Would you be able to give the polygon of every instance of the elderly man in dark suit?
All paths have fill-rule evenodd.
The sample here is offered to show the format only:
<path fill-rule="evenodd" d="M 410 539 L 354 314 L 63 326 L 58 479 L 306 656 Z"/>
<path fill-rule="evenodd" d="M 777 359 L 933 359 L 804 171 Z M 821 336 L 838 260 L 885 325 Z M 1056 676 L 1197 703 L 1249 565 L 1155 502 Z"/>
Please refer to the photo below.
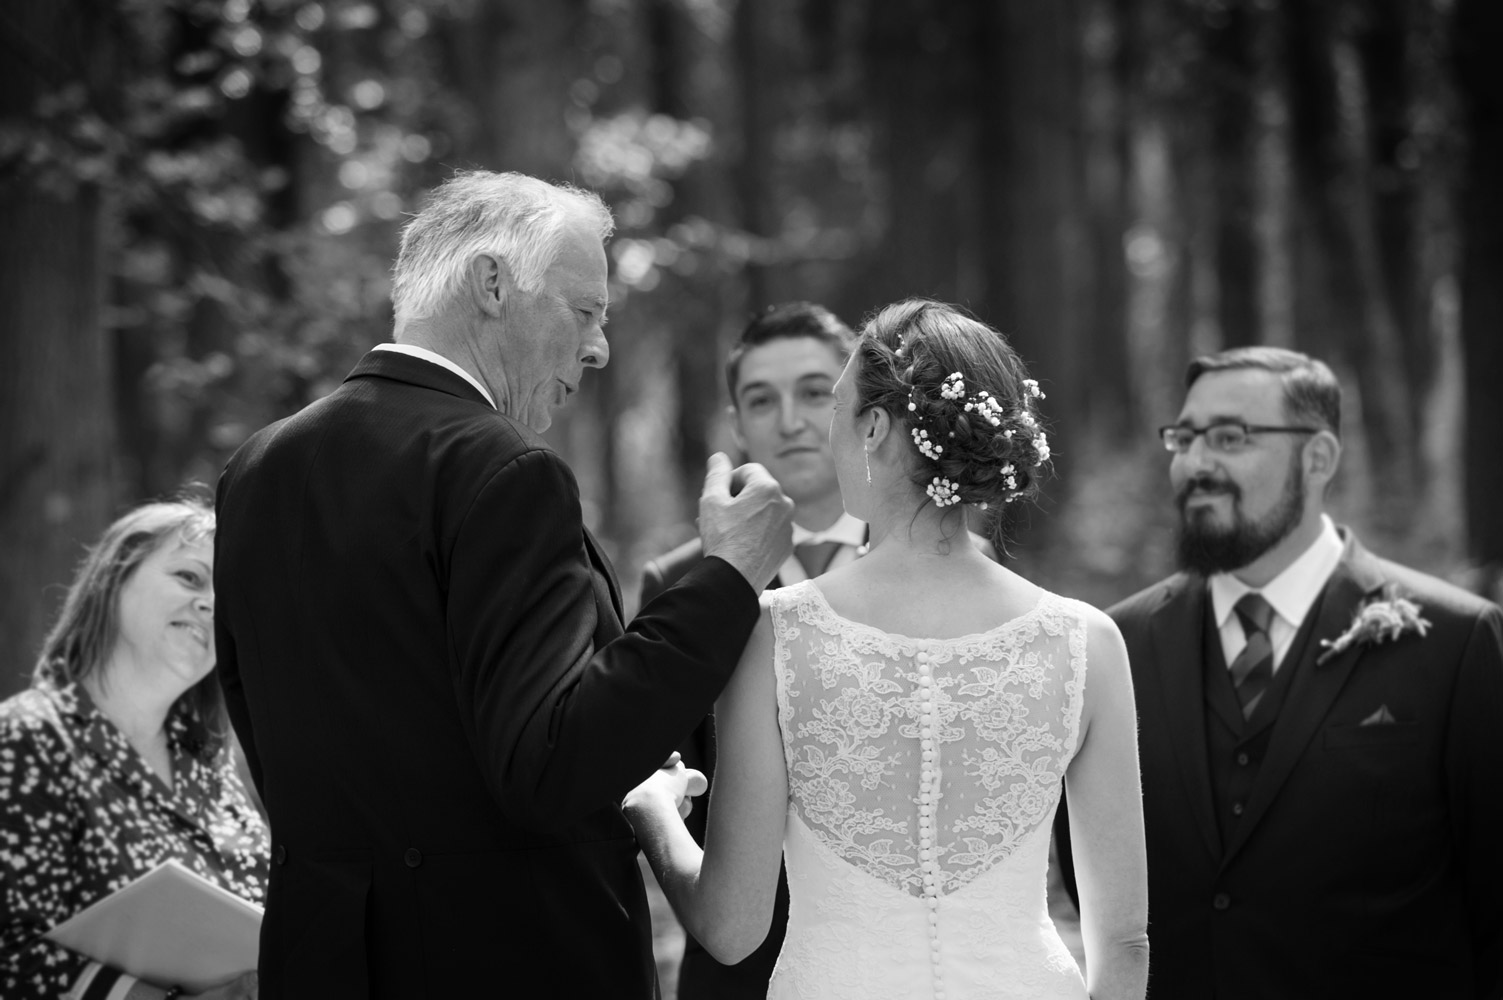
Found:
<path fill-rule="evenodd" d="M 1184 571 L 1110 608 L 1130 651 L 1138 707 L 1150 884 L 1151 995 L 1159 999 L 1497 997 L 1503 879 L 1498 839 L 1503 832 L 1503 616 L 1498 607 L 1450 585 L 1372 555 L 1324 513 L 1324 495 L 1341 458 L 1339 386 L 1327 365 L 1292 351 L 1259 347 L 1228 350 L 1193 362 L 1179 420 L 1162 430 L 1181 516 L 1179 552 Z"/>
<path fill-rule="evenodd" d="M 791 505 L 765 471 L 713 458 L 699 512 L 706 558 L 625 626 L 615 575 L 583 520 L 573 474 L 539 435 L 588 369 L 605 365 L 609 212 L 596 196 L 515 174 L 473 172 L 444 183 L 405 229 L 394 279 L 395 343 L 371 351 L 333 394 L 253 436 L 232 458 L 220 482 L 216 569 L 218 660 L 231 715 L 272 820 L 273 863 L 261 943 L 260 987 L 263 998 L 496 996 L 545 976 L 547 995 L 649 998 L 657 993 L 649 921 L 632 832 L 617 807 L 622 795 L 663 763 L 709 709 L 733 669 L 758 614 L 757 596 L 789 549 Z M 681 764 L 669 763 L 685 792 L 694 778 Z"/>

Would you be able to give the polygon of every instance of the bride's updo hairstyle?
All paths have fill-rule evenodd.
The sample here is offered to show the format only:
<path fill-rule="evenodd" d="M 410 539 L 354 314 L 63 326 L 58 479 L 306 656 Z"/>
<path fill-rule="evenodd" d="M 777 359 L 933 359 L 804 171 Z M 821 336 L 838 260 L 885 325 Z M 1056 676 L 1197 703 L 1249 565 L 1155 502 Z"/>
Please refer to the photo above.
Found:
<path fill-rule="evenodd" d="M 854 351 L 860 359 L 855 384 L 861 412 L 876 406 L 886 411 L 916 452 L 911 481 L 938 507 L 966 503 L 996 513 L 1010 503 L 1035 497 L 1050 453 L 1035 403 L 1044 396 L 1003 334 L 946 303 L 910 298 L 883 308 L 867 321 Z"/>

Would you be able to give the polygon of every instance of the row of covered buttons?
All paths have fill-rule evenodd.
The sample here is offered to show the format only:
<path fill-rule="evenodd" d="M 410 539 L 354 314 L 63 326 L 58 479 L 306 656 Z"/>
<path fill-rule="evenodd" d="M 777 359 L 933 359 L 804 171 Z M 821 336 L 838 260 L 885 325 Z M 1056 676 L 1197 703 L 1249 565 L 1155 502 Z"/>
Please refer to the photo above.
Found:
<path fill-rule="evenodd" d="M 919 803 L 919 835 L 920 857 L 930 938 L 930 953 L 935 999 L 944 1000 L 945 994 L 940 956 L 939 922 L 938 913 L 940 884 L 934 824 L 937 800 L 939 796 L 939 769 L 934 733 L 934 687 L 929 654 L 921 648 L 916 657 L 919 683 L 921 772 Z"/>

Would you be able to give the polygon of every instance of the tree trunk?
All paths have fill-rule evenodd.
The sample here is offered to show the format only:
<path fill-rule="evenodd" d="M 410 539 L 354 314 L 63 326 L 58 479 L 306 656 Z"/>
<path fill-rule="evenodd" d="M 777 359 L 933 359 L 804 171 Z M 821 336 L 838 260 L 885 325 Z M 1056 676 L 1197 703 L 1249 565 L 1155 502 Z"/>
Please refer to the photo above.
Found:
<path fill-rule="evenodd" d="M 671 310 L 673 322 L 660 325 L 661 335 L 674 338 L 669 348 L 674 363 L 679 446 L 675 454 L 684 491 L 665 490 L 665 495 L 696 493 L 711 447 L 712 433 L 719 423 L 721 349 L 717 335 L 722 324 L 720 296 L 700 282 L 686 280 L 664 267 L 662 283 L 654 301 L 659 309 Z M 652 55 L 650 102 L 654 111 L 685 121 L 708 109 L 697 108 L 691 97 L 690 77 L 699 57 L 693 46 L 694 32 L 683 5 L 675 0 L 651 0 L 645 9 Z M 722 217 L 715 207 L 724 199 L 717 197 L 715 173 L 704 164 L 692 165 L 674 186 L 674 199 L 658 211 L 658 230 L 667 232 L 690 216 Z"/>
<path fill-rule="evenodd" d="M 756 0 L 744 0 L 736 5 L 733 44 L 740 117 L 740 157 L 735 169 L 735 182 L 739 200 L 739 218 L 742 228 L 754 238 L 771 236 L 777 231 L 771 180 L 773 169 L 773 140 L 775 113 L 771 96 L 775 83 L 768 71 L 771 43 L 769 35 L 767 4 Z M 770 304 L 767 269 L 754 259 L 748 261 L 743 273 L 748 285 L 749 304 L 754 312 Z"/>
<path fill-rule="evenodd" d="M 1469 557 L 1483 572 L 1481 589 L 1497 600 L 1503 580 L 1503 519 L 1498 512 L 1498 500 L 1503 490 L 1503 395 L 1498 392 L 1497 380 L 1503 371 L 1503 290 L 1497 277 L 1503 273 L 1503 194 L 1498 183 L 1503 174 L 1503 88 L 1495 67 L 1499 45 L 1503 43 L 1503 7 L 1493 0 L 1460 0 L 1456 12 L 1454 48 L 1457 74 L 1470 140 L 1462 182 L 1460 215 L 1463 227 L 1461 275 L 1463 351 L 1465 356 L 1466 500 Z"/>
<path fill-rule="evenodd" d="M 1207 26 L 1206 86 L 1208 93 L 1208 134 L 1214 182 L 1213 243 L 1217 322 L 1224 347 L 1256 344 L 1261 340 L 1258 302 L 1259 258 L 1256 234 L 1255 115 L 1255 70 L 1253 62 L 1254 15 L 1247 5 L 1232 4 Z"/>
<path fill-rule="evenodd" d="M 1058 480 L 1049 495 L 1061 498 L 1085 433 L 1078 415 L 1084 409 L 1087 331 L 1092 315 L 1084 308 L 1089 270 L 1089 238 L 1082 211 L 1085 187 L 1082 150 L 1080 8 L 1075 0 L 1044 4 L 1015 0 L 986 6 L 989 22 L 977 33 L 981 56 L 979 76 L 992 98 L 980 118 L 982 267 L 994 319 L 1011 338 L 1049 395 L 1043 408 L 1051 431 Z M 1031 518 L 1028 548 L 1043 550 L 1053 518 Z"/>
<path fill-rule="evenodd" d="M 1089 388 L 1084 416 L 1093 436 L 1099 434 L 1118 444 L 1133 439 L 1139 422 L 1128 371 L 1127 271 L 1124 250 L 1129 223 L 1129 191 L 1132 121 L 1139 110 L 1130 93 L 1136 72 L 1137 48 L 1132 42 L 1133 22 L 1127 0 L 1090 0 L 1088 7 L 1087 46 L 1083 101 L 1085 116 L 1085 193 L 1088 200 L 1091 245 L 1090 260 L 1091 311 L 1087 330 L 1090 369 L 1081 373 Z"/>
<path fill-rule="evenodd" d="M 1353 455 L 1354 463 L 1363 458 L 1370 481 L 1382 487 L 1364 491 L 1369 516 L 1380 530 L 1401 531 L 1416 505 L 1417 435 L 1412 431 L 1413 393 L 1405 369 L 1393 307 L 1384 279 L 1369 143 L 1371 112 L 1356 47 L 1336 10 L 1315 0 L 1289 4 L 1294 149 L 1299 196 L 1308 228 L 1298 250 L 1303 284 L 1298 296 L 1302 307 L 1298 346 L 1355 374 L 1362 455 Z"/>
<path fill-rule="evenodd" d="M 0 699 L 24 687 L 61 593 L 84 549 L 107 523 L 113 506 L 110 359 L 102 331 L 104 198 L 96 188 L 64 176 L 67 166 L 47 178 L 35 173 L 7 178 L 0 189 L 0 312 L 0 500 Z M 20 0 L 7 6 L 5 31 L 20 40 L 33 58 L 0 60 L 0 120 L 30 117 L 38 99 L 71 81 L 103 82 L 110 61 L 104 16 L 90 4 L 55 0 Z"/>
<path fill-rule="evenodd" d="M 961 192 L 975 166 L 965 114 L 936 114 L 936 109 L 993 101 L 994 83 L 982 87 L 972 75 L 972 14 L 967 5 L 953 0 L 930 4 L 915 0 L 885 0 L 870 5 L 863 44 L 869 108 L 873 119 L 873 157 L 880 182 L 882 223 L 878 233 L 868 287 L 882 303 L 916 295 L 952 301 L 959 297 L 964 249 L 973 239 L 970 234 L 981 222 L 974 206 L 967 206 Z M 1015 318 L 998 314 L 992 290 L 984 285 L 964 302 L 984 319 L 1011 330 Z M 980 168 L 988 164 L 983 150 Z"/>

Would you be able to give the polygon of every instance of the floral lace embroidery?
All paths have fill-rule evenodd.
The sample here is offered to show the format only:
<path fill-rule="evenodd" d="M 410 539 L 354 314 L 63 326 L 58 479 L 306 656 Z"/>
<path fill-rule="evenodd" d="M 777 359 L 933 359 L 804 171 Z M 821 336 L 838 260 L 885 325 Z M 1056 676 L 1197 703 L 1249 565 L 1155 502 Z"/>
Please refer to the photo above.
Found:
<path fill-rule="evenodd" d="M 952 893 L 1011 856 L 1023 840 L 1053 813 L 1077 740 L 1086 662 L 1084 609 L 1074 601 L 1048 594 L 1030 611 L 985 633 L 944 640 L 919 639 L 890 634 L 837 615 L 811 581 L 775 592 L 771 600 L 779 708 L 792 807 L 816 837 L 838 857 L 911 896 L 924 892 L 918 813 L 922 794 L 934 805 L 939 892 Z M 931 725 L 935 759 L 926 763 L 938 787 L 922 791 L 921 725 Z"/>

